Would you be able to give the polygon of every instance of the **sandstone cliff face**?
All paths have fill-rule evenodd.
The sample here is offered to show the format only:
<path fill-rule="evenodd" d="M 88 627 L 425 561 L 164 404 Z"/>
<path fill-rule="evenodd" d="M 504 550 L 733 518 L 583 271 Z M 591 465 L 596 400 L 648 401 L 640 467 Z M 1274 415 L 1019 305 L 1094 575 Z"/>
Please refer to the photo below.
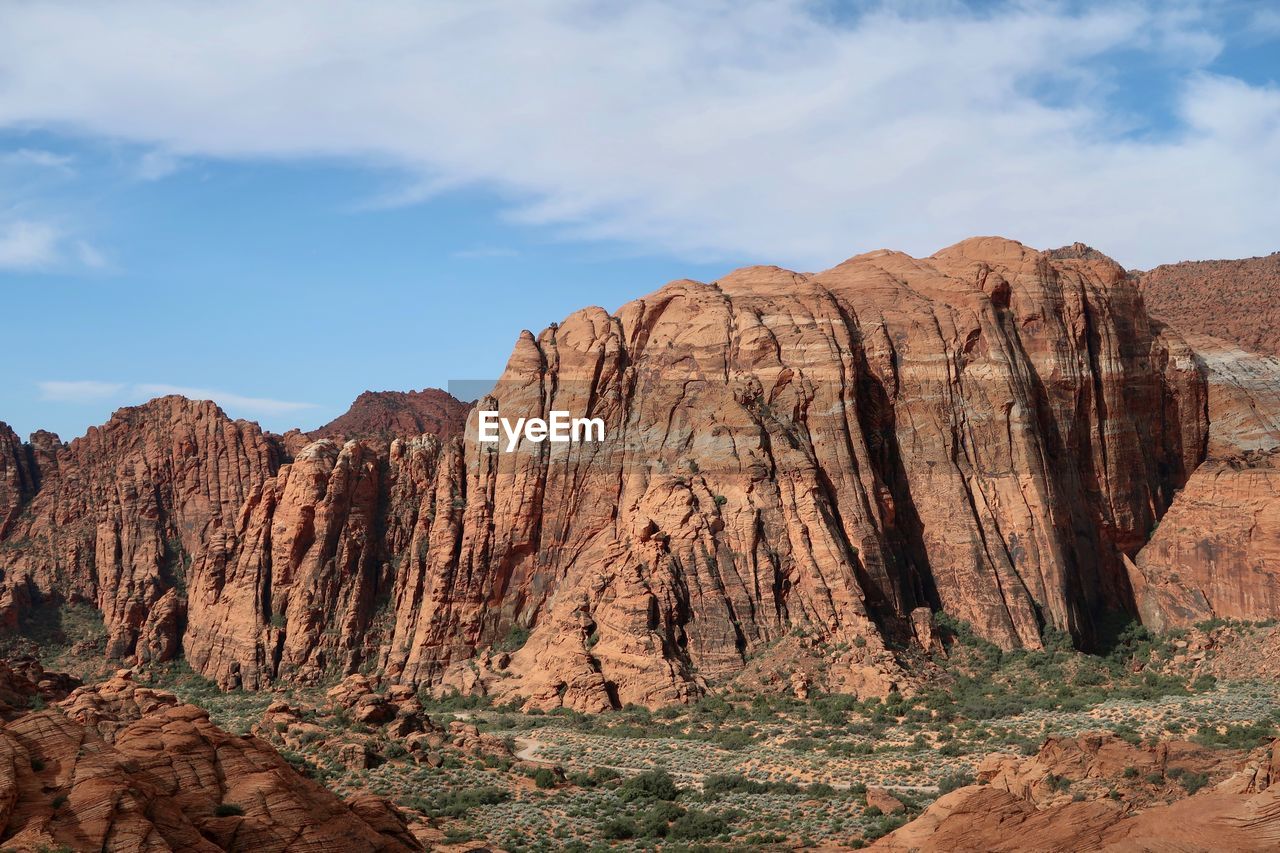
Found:
<path fill-rule="evenodd" d="M 1225 342 L 1203 336 L 1190 336 L 1197 362 L 1208 380 L 1208 407 L 1211 423 L 1206 460 L 1193 474 L 1149 542 L 1130 566 L 1130 575 L 1142 620 L 1155 630 L 1182 627 L 1214 617 L 1263 621 L 1280 614 L 1280 359 L 1246 353 Z"/>
<path fill-rule="evenodd" d="M 470 406 L 442 390 L 430 388 L 419 391 L 367 391 L 359 395 L 347 412 L 309 434 L 310 438 L 354 439 L 373 438 L 388 442 L 396 438 L 410 439 L 423 434 L 430 434 L 446 440 L 462 433 Z"/>
<path fill-rule="evenodd" d="M 38 475 L 31 453 L 7 424 L 0 423 L 0 541 L 4 538 L 15 523 L 25 504 L 36 491 Z"/>
<path fill-rule="evenodd" d="M 184 642 L 186 654 L 193 667 L 227 687 L 258 688 L 280 677 L 314 682 L 328 676 L 349 674 L 364 662 L 377 660 L 380 640 L 392 633 L 392 594 L 398 577 L 403 588 L 413 586 L 411 554 L 426 553 L 430 528 L 460 510 L 453 506 L 461 473 L 456 449 L 446 453 L 437 439 L 425 436 L 411 441 L 396 440 L 386 449 L 351 440 L 341 447 L 328 439 L 314 442 L 251 493 L 233 524 L 213 536 L 193 564 L 188 592 L 188 627 Z"/>
<path fill-rule="evenodd" d="M 689 699 L 747 672 L 782 671 L 796 647 L 824 655 L 824 689 L 879 695 L 905 683 L 897 651 L 920 643 L 921 608 L 944 609 L 1002 646 L 1037 646 L 1046 623 L 1091 643 L 1108 611 L 1141 611 L 1153 625 L 1182 608 L 1193 587 L 1161 570 L 1149 540 L 1166 509 L 1190 501 L 1189 476 L 1226 434 L 1264 443 L 1275 422 L 1237 425 L 1249 407 L 1224 404 L 1201 346 L 1147 317 L 1134 277 L 1086 246 L 1041 253 L 1007 240 L 980 237 L 923 259 L 876 251 L 815 275 L 755 266 L 708 284 L 678 281 L 611 314 L 593 307 L 518 342 L 502 378 L 480 407 L 513 418 L 563 411 L 604 420 L 608 439 L 600 443 L 522 443 L 512 454 L 477 440 L 474 412 L 464 440 L 272 438 L 208 405 L 168 397 L 122 413 L 69 446 L 46 434 L 25 447 L 0 431 L 0 507 L 12 521 L 0 547 L 0 609 L 11 628 L 23 608 L 51 599 L 93 601 L 104 612 L 112 654 L 161 661 L 183 651 L 195 669 L 228 687 L 258 688 L 280 679 L 314 682 L 377 665 L 391 682 L 491 693 L 541 706 L 598 710 L 631 702 L 652 706 Z"/>
<path fill-rule="evenodd" d="M 0 844 L 9 849 L 68 848 L 78 850 L 158 851 L 163 850 L 206 851 L 229 850 L 399 851 L 421 849 L 407 831 L 404 819 L 389 805 L 375 810 L 368 801 L 347 804 L 291 768 L 269 745 L 256 738 L 234 736 L 214 726 L 203 709 L 179 704 L 173 696 L 137 686 L 124 676 L 76 691 L 56 708 L 23 714 L 0 726 Z"/>
<path fill-rule="evenodd" d="M 169 590 L 182 585 L 190 555 L 197 553 L 222 525 L 234 519 L 253 486 L 265 479 L 276 465 L 277 452 L 256 425 L 227 419 L 214 404 L 167 396 L 140 407 L 120 410 L 108 424 L 65 446 L 48 434 L 37 434 L 29 450 L 37 464 L 41 486 L 0 547 L 5 587 L 37 601 L 42 597 L 91 602 L 101 611 L 109 634 L 108 654 L 121 657 L 132 654 L 156 602 Z"/>
<path fill-rule="evenodd" d="M 1145 301 L 1152 314 L 1187 332 L 1215 336 L 1246 351 L 1280 357 L 1280 251 L 1267 256 L 1236 260 L 1193 261 L 1161 266 L 1139 275 Z"/>
<path fill-rule="evenodd" d="M 428 549 L 430 592 L 396 612 L 416 641 L 392 647 L 387 671 L 407 680 L 435 680 L 594 711 L 628 701 L 651 705 L 681 700 L 742 670 L 745 661 L 797 629 L 850 652 L 834 666 L 834 689 L 883 693 L 897 676 L 884 642 L 909 636 L 909 614 L 918 604 L 939 605 L 1003 645 L 1037 646 L 1042 621 L 1090 638 L 1097 615 L 1129 604 L 1122 555 L 1135 554 L 1200 456 L 1205 430 L 1203 382 L 1182 342 L 1150 326 L 1134 284 L 1117 265 L 1082 247 L 1042 254 L 1010 241 L 979 238 L 920 260 L 887 251 L 864 255 L 814 277 L 766 267 L 742 270 L 710 285 L 678 281 L 611 314 L 588 308 L 538 336 L 523 335 L 492 398 L 478 404 L 514 418 L 564 410 L 604 418 L 610 440 L 598 445 L 526 444 L 510 455 L 475 441 L 474 416 L 467 437 L 467 508 L 456 561 Z M 533 627 L 529 642 L 517 652 L 460 664 L 457 659 L 504 636 L 514 624 Z"/>

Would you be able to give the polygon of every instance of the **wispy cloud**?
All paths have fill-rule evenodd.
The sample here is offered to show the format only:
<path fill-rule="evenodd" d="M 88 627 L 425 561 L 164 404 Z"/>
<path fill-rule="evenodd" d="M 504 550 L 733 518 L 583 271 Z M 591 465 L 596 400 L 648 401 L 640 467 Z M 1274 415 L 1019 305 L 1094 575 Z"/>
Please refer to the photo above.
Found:
<path fill-rule="evenodd" d="M 921 253 L 973 233 L 1003 233 L 1043 247 L 1085 239 L 1132 264 L 1271 251 L 1280 228 L 1280 89 L 1206 72 L 1224 43 L 1213 0 L 1057 3 L 853 3 L 837 16 L 827 2 L 708 0 L 704 2 L 553 0 L 451 4 L 230 0 L 213 13 L 199 3 L 120 0 L 106 13 L 92 3 L 9 4 L 0 36 L 0 126 L 68 127 L 190 158 L 335 158 L 399 169 L 411 201 L 433 188 L 473 184 L 499 191 L 515 221 L 558 228 L 569 234 L 696 254 L 710 252 L 821 267 L 857 250 L 887 245 Z M 1154 123 L 1105 95 L 1131 85 L 1122 69 L 1136 64 L 1168 90 L 1147 101 L 1164 112 Z M 1218 107 L 1224 100 L 1252 110 L 1244 117 Z"/>
<path fill-rule="evenodd" d="M 459 259 L 479 259 L 508 258 L 518 256 L 519 252 L 513 248 L 492 246 L 477 246 L 452 252 L 452 256 Z"/>
<path fill-rule="evenodd" d="M 33 167 L 52 170 L 66 174 L 73 174 L 75 160 L 72 156 L 40 149 L 21 148 L 10 151 L 0 152 L 0 164 L 12 167 Z"/>
<path fill-rule="evenodd" d="M 148 383 L 142 383 L 132 386 L 135 393 L 149 398 L 158 396 L 179 395 L 192 399 L 203 400 L 211 400 L 229 409 L 242 413 L 258 415 L 280 415 L 315 408 L 316 404 L 304 402 L 288 401 L 269 398 L 247 396 L 230 392 L 206 388 Z"/>
<path fill-rule="evenodd" d="M 139 402 L 160 396 L 179 395 L 195 400 L 212 400 L 236 415 L 263 416 L 277 416 L 316 408 L 316 404 L 244 395 L 223 390 L 158 383 L 130 383 L 94 380 L 47 380 L 36 383 L 41 401 L 75 403 L 91 403 L 113 400 L 119 402 Z"/>
<path fill-rule="evenodd" d="M 139 179 L 146 181 L 153 181 L 162 179 L 177 172 L 181 165 L 180 159 L 170 152 L 158 149 L 145 152 L 138 160 L 134 172 Z"/>
<path fill-rule="evenodd" d="M 100 271 L 110 269 L 109 259 L 89 241 L 68 235 L 61 227 L 48 222 L 29 220 L 6 221 L 0 221 L 0 269 L 18 272 L 43 272 L 73 269 Z"/>
<path fill-rule="evenodd" d="M 41 400 L 53 402 L 85 403 L 106 400 L 120 395 L 127 386 L 121 383 L 92 380 L 81 380 L 65 381 L 51 380 L 36 382 Z"/>
<path fill-rule="evenodd" d="M 0 223 L 0 269 L 25 271 L 41 269 L 54 264 L 59 256 L 59 243 L 62 237 L 58 229 L 48 223 L 20 220 L 7 223 Z"/>

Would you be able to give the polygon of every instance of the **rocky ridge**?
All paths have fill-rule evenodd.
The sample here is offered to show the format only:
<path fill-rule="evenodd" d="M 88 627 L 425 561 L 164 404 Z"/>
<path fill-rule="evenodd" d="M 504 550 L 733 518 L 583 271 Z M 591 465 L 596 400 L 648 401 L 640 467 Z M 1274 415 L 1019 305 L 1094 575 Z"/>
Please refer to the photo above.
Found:
<path fill-rule="evenodd" d="M 576 445 L 523 444 L 509 455 L 475 441 L 474 417 L 464 438 L 276 439 L 210 405 L 169 397 L 120 413 L 69 446 L 44 433 L 24 445 L 0 429 L 0 510 L 9 527 L 0 544 L 0 613 L 11 627 L 32 607 L 82 600 L 102 610 L 112 656 L 159 661 L 180 654 L 224 687 L 259 688 L 283 679 L 319 683 L 374 665 L 391 684 L 426 685 L 591 711 L 632 703 L 654 706 L 691 699 L 783 654 L 794 636 L 824 653 L 820 688 L 876 696 L 909 684 L 901 658 L 929 644 L 928 611 L 943 609 L 1002 647 L 1038 647 L 1043 625 L 1070 631 L 1082 645 L 1097 642 L 1114 616 L 1139 610 L 1149 622 L 1176 621 L 1186 584 L 1160 571 L 1148 541 L 1180 494 L 1238 417 L 1191 339 L 1148 317 L 1135 278 L 1087 246 L 1041 252 L 998 238 L 975 238 L 923 259 L 875 251 L 813 276 L 764 266 L 739 270 L 713 283 L 677 281 L 614 312 L 587 308 L 538 334 L 524 333 L 485 407 L 523 417 L 563 409 L 604 419 L 609 441 Z M 1220 609 L 1240 609 L 1228 593 Z"/>
<path fill-rule="evenodd" d="M 1137 274 L 1147 306 L 1154 315 L 1187 332 L 1215 336 L 1247 351 L 1280 358 L 1280 251 L 1266 256 L 1235 260 L 1191 261 L 1160 266 Z"/>
<path fill-rule="evenodd" d="M 444 390 L 429 388 L 418 391 L 367 391 L 359 395 L 347 412 L 321 427 L 307 434 L 310 439 L 376 438 L 387 441 L 397 438 L 410 438 L 429 433 L 445 440 L 462 433 L 470 405 L 458 400 Z"/>

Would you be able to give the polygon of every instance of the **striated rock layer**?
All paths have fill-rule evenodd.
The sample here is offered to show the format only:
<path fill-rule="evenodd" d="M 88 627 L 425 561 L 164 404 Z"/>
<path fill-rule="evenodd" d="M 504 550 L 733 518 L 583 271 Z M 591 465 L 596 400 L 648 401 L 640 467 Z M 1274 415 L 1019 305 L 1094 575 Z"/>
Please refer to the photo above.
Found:
<path fill-rule="evenodd" d="M 872 850 L 904 853 L 1021 851 L 1031 849 L 1051 853 L 1083 851 L 1271 851 L 1280 847 L 1280 740 L 1247 756 L 1202 748 L 1183 742 L 1162 743 L 1148 748 L 1134 747 L 1110 735 L 1086 735 L 1072 739 L 1049 739 L 1036 756 L 1020 759 L 1005 755 L 991 756 L 978 771 L 979 785 L 960 788 L 937 799 L 920 817 L 870 846 Z M 1178 780 L 1199 773 L 1211 786 L 1189 797 Z M 1159 800 L 1152 801 L 1151 784 L 1158 785 Z"/>
<path fill-rule="evenodd" d="M 421 849 L 407 830 L 404 818 L 389 804 L 367 799 L 346 803 L 294 770 L 271 746 L 255 737 L 236 737 L 214 726 L 203 709 L 178 703 L 172 695 L 146 689 L 121 676 L 96 686 L 79 688 L 55 708 L 26 713 L 0 725 L 0 845 L 14 850 L 55 849 L 135 851 L 217 851 L 221 850 L 402 851 Z"/>
<path fill-rule="evenodd" d="M 1004 646 L 1036 646 L 1045 622 L 1090 640 L 1103 613 L 1132 606 L 1122 557 L 1136 553 L 1201 455 L 1206 431 L 1204 382 L 1184 342 L 1147 321 L 1135 284 L 1117 265 L 1083 246 L 1044 254 L 1006 240 L 976 238 L 922 260 L 891 252 L 871 253 L 814 276 L 752 267 L 710 284 L 676 282 L 611 314 L 595 307 L 537 335 L 523 335 L 493 396 L 477 405 L 512 417 L 564 410 L 603 418 L 610 439 L 598 444 L 524 444 L 511 454 L 475 441 L 475 414 L 467 438 L 467 507 L 459 544 L 452 526 L 425 551 L 423 581 L 398 584 L 395 631 L 385 665 L 391 676 L 530 697 L 533 703 L 596 710 L 627 701 L 653 705 L 687 698 L 741 671 L 745 662 L 797 628 L 847 651 L 832 669 L 832 689 L 883 693 L 897 677 L 885 643 L 910 641 L 909 614 L 918 604 L 940 606 Z M 532 627 L 528 643 L 516 653 L 469 660 L 476 648 L 504 636 L 512 624 Z"/>
<path fill-rule="evenodd" d="M 1130 574 L 1142 620 L 1156 630 L 1187 626 L 1214 617 L 1263 621 L 1280 615 L 1280 359 L 1247 353 L 1223 341 L 1192 335 L 1196 359 L 1209 382 L 1209 410 L 1212 416 L 1206 461 L 1197 468 L 1149 542 L 1130 566 Z"/>
<path fill-rule="evenodd" d="M 1003 647 L 1036 647 L 1047 624 L 1092 644 L 1114 616 L 1140 611 L 1155 625 L 1183 606 L 1181 582 L 1158 570 L 1147 540 L 1184 486 L 1223 432 L 1245 434 L 1196 344 L 1147 317 L 1135 278 L 1087 246 L 1040 253 L 1013 241 L 978 237 L 920 260 L 887 250 L 861 255 L 818 275 L 753 266 L 708 284 L 678 280 L 611 313 L 591 307 L 518 342 L 500 382 L 477 407 L 512 419 L 563 411 L 604 421 L 606 441 L 519 444 L 513 452 L 478 439 L 474 410 L 464 438 L 277 439 L 208 405 L 168 397 L 120 414 L 70 446 L 39 434 L 26 446 L 0 430 L 0 510 L 11 521 L 0 550 L 0 612 L 14 625 L 23 609 L 43 601 L 89 601 L 103 611 L 112 654 L 156 661 L 184 652 L 194 668 L 226 687 L 258 688 L 280 679 L 318 681 L 377 665 L 391 682 L 519 697 L 534 705 L 597 710 L 632 702 L 653 706 L 687 700 L 746 673 L 786 671 L 785 655 L 823 653 L 822 683 L 791 685 L 878 695 L 905 684 L 899 658 L 929 641 L 927 610 L 944 609 Z"/>

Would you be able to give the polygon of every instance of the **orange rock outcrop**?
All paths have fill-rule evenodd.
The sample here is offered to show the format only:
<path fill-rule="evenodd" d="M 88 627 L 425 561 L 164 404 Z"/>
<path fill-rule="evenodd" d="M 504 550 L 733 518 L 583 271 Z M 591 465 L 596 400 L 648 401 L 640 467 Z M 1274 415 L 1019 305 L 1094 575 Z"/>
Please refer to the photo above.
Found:
<path fill-rule="evenodd" d="M 1172 851 L 1195 850 L 1270 851 L 1280 846 L 1280 740 L 1249 755 L 1218 751 L 1179 742 L 1137 748 L 1109 735 L 1087 735 L 1072 739 L 1049 739 L 1036 756 L 1024 760 L 1001 755 L 989 759 L 979 772 L 979 784 L 954 790 L 938 799 L 915 820 L 871 845 L 870 850 L 963 853 L 1034 850 L 1055 853 L 1082 851 Z M 1189 797 L 1181 780 L 1192 774 L 1202 777 L 1208 786 Z"/>
<path fill-rule="evenodd" d="M 205 404 L 169 397 L 128 410 L 68 446 L 41 434 L 25 445 L 0 430 L 0 517 L 10 519 L 0 547 L 0 625 L 16 626 L 23 611 L 59 602 L 88 601 L 102 610 L 113 656 L 154 661 L 184 653 L 195 669 L 227 687 L 257 688 L 281 680 L 325 682 L 373 664 L 388 682 L 487 693 L 540 706 L 599 710 L 632 702 L 652 706 L 688 700 L 738 676 L 792 639 L 828 655 L 819 682 L 797 687 L 876 695 L 908 684 L 894 649 L 929 644 L 928 611 L 944 609 L 999 645 L 1037 647 L 1044 624 L 1067 630 L 1087 646 L 1111 612 L 1140 612 L 1152 625 L 1177 622 L 1197 588 L 1160 564 L 1162 519 L 1183 512 L 1217 463 L 1221 435 L 1266 434 L 1268 425 L 1244 428 L 1201 344 L 1148 317 L 1135 277 L 1087 246 L 1042 252 L 999 238 L 976 238 L 921 259 L 886 251 L 864 254 L 817 275 L 753 266 L 708 284 L 678 280 L 613 312 L 588 307 L 539 334 L 523 333 L 493 393 L 477 405 L 513 418 L 563 411 L 604 420 L 606 442 L 521 444 L 512 454 L 477 440 L 474 410 L 464 439 L 272 437 Z M 1272 604 L 1225 576 L 1223 615 Z"/>
<path fill-rule="evenodd" d="M 228 850 L 403 851 L 421 849 L 406 828 L 405 819 L 391 805 L 365 797 L 348 804 L 294 770 L 268 744 L 253 737 L 236 737 L 214 726 L 203 709 L 179 703 L 173 696 L 134 685 L 125 673 L 102 684 L 78 689 L 57 707 L 25 713 L 0 725 L 0 845 L 8 849 L 141 850 L 219 851 Z"/>

